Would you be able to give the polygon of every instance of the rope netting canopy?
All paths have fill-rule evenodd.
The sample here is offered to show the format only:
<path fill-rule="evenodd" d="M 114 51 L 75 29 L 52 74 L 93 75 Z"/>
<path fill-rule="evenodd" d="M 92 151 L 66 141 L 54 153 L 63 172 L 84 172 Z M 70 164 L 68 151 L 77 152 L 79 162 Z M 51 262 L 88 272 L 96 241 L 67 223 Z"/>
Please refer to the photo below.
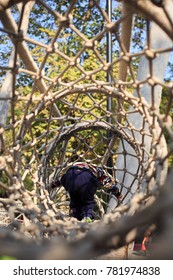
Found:
<path fill-rule="evenodd" d="M 73 0 L 61 7 L 61 1 L 19 1 L 0 1 L 0 32 L 4 39 L 0 46 L 2 56 L 9 49 L 5 58 L 1 60 L 0 68 L 1 74 L 0 109 L 0 169 L 1 173 L 0 186 L 7 194 L 7 198 L 0 198 L 0 202 L 7 211 L 11 226 L 15 227 L 18 234 L 27 233 L 41 243 L 45 236 L 62 236 L 70 242 L 80 238 L 80 246 L 90 238 L 96 242 L 92 233 L 98 225 L 109 226 L 109 235 L 123 237 L 123 243 L 118 240 L 111 246 L 117 248 L 134 240 L 138 233 L 144 231 L 153 223 L 152 219 L 144 222 L 142 230 L 137 231 L 139 218 L 143 217 L 142 211 L 146 211 L 146 207 L 155 207 L 167 177 L 168 162 L 171 162 L 173 149 L 172 109 L 173 86 L 171 80 L 166 81 L 167 67 L 171 60 L 173 32 L 173 21 L 171 11 L 173 7 L 172 1 L 156 1 L 144 0 L 112 1 L 112 5 L 115 10 L 114 18 L 110 18 L 106 6 L 106 1 L 82 1 Z M 91 225 L 85 225 L 73 218 L 69 218 L 67 213 L 69 201 L 68 196 L 63 187 L 52 191 L 50 187 L 51 181 L 61 174 L 74 163 L 79 161 L 84 161 L 102 166 L 114 176 L 123 195 L 122 204 L 118 205 L 115 197 L 108 194 L 103 190 L 99 190 L 96 195 L 98 222 Z M 59 253 L 55 254 L 55 258 L 76 258 L 86 253 L 84 247 L 72 257 L 73 245 L 67 245 L 63 240 Z M 86 8 L 87 13 L 82 16 L 77 12 L 80 5 Z M 163 101 L 162 90 L 167 98 L 163 113 L 160 108 Z M 22 215 L 23 223 L 18 222 L 15 214 Z M 136 37 L 139 33 L 143 41 L 135 43 Z M 108 237 L 104 231 L 100 233 L 100 239 Z M 111 56 L 107 47 L 108 41 L 111 46 Z M 121 219 L 127 219 L 123 229 Z M 34 24 L 38 30 L 38 34 L 33 32 Z M 94 22 L 100 23 L 98 28 L 94 28 Z M 117 231 L 111 226 L 117 222 Z M 35 253 L 29 257 L 40 258 Z M 14 241 L 16 237 L 11 232 L 11 237 Z M 136 232 L 129 236 L 133 228 Z M 143 25 L 138 24 L 139 17 Z M 63 251 L 67 247 L 69 254 Z M 45 253 L 44 257 L 51 257 Z M 21 256 L 19 251 L 16 256 Z M 37 16 L 33 17 L 34 11 Z"/>

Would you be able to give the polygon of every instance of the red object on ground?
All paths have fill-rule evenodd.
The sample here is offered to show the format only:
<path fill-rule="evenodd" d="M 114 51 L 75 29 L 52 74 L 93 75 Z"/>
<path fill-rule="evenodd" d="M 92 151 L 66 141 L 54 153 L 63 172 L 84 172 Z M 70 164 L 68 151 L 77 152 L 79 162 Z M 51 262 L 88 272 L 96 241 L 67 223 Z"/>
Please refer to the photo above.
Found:
<path fill-rule="evenodd" d="M 149 237 L 147 236 L 146 235 L 143 239 L 142 243 L 140 244 L 134 244 L 134 246 L 133 250 L 136 251 L 141 250 L 142 251 L 146 251 L 147 250 L 146 246 L 149 242 Z"/>
<path fill-rule="evenodd" d="M 146 251 L 147 250 L 145 244 L 143 242 L 141 248 L 142 251 Z"/>

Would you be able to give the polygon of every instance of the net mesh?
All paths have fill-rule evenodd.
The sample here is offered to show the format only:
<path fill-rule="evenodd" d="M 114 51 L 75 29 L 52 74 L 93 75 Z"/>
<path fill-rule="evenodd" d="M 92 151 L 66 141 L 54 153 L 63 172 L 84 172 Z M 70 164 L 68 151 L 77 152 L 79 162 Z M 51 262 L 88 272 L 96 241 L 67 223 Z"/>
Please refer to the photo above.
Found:
<path fill-rule="evenodd" d="M 8 216 L 3 218 L 16 227 L 19 233 L 24 232 L 41 241 L 42 236 L 61 235 L 70 240 L 74 239 L 72 232 L 87 234 L 89 226 L 68 217 L 69 196 L 63 188 L 51 191 L 50 183 L 73 163 L 79 161 L 85 161 L 103 166 L 115 177 L 123 195 L 122 205 L 117 205 L 116 198 L 102 190 L 98 191 L 96 195 L 97 208 L 96 213 L 102 224 L 106 225 L 125 216 L 139 211 L 155 201 L 166 179 L 168 167 L 172 161 L 172 84 L 167 66 L 171 64 L 171 36 L 172 21 L 165 1 L 160 1 L 161 7 L 156 6 L 154 1 L 145 1 L 145 6 L 137 1 L 124 1 L 114 6 L 114 18 L 110 19 L 107 13 L 104 1 L 86 1 L 87 12 L 82 18 L 78 13 L 79 1 L 72 1 L 58 11 L 58 2 L 39 1 L 17 1 L 15 6 L 10 7 L 10 0 L 0 4 L 1 32 L 2 36 L 1 55 L 6 52 L 5 47 L 9 49 L 0 66 L 1 80 L 0 106 L 1 110 L 0 125 L 0 144 L 1 150 L 0 163 L 1 177 L 0 186 L 9 196 L 5 198 L 0 198 L 0 202 L 8 212 Z M 157 46 L 152 44 L 157 39 L 157 35 L 153 35 L 150 19 L 163 37 Z M 112 59 L 107 58 L 110 50 L 106 50 L 107 40 L 111 34 Z M 161 23 L 155 13 L 160 13 L 164 19 Z M 34 23 L 38 29 L 38 37 L 33 32 Z M 93 27 L 96 20 L 100 23 L 98 28 Z M 21 217 L 23 222 L 19 223 L 16 215 Z M 155 11 L 150 15 L 150 4 Z M 137 36 L 142 39 L 137 43 Z M 164 111 L 160 106 L 164 103 Z M 38 18 L 33 17 L 34 11 Z"/>

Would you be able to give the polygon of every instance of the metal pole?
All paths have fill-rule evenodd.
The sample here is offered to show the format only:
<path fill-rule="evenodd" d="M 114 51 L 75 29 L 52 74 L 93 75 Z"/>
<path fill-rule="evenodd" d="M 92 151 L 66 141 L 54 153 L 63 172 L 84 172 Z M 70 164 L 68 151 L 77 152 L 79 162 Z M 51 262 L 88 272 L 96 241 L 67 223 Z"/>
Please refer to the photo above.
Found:
<path fill-rule="evenodd" d="M 112 61 L 112 36 L 111 32 L 108 32 L 107 35 L 107 44 L 106 55 L 107 63 L 111 63 Z M 107 0 L 107 8 L 106 6 L 108 16 L 111 21 L 112 19 L 112 0 Z M 107 106 L 107 108 L 110 112 L 112 109 L 112 98 L 110 97 L 108 97 Z M 111 82 L 111 77 L 109 73 L 107 71 L 107 82 Z"/>
<path fill-rule="evenodd" d="M 113 33 L 109 32 L 107 34 L 107 40 L 106 57 L 107 63 L 111 63 L 112 61 L 112 34 Z M 107 0 L 106 4 L 106 8 L 108 16 L 111 22 L 112 20 L 112 0 Z M 108 172 L 112 175 L 112 168 L 113 164 L 112 159 L 113 158 L 109 157 L 107 163 L 108 168 Z M 112 110 L 112 99 L 113 98 L 109 97 L 107 99 L 107 110 L 111 112 Z M 107 82 L 111 82 L 111 77 L 108 71 L 107 73 Z M 109 140 L 110 139 L 112 135 L 110 131 L 109 131 L 107 135 Z M 111 117 L 108 117 L 107 120 L 110 124 L 111 122 Z"/>

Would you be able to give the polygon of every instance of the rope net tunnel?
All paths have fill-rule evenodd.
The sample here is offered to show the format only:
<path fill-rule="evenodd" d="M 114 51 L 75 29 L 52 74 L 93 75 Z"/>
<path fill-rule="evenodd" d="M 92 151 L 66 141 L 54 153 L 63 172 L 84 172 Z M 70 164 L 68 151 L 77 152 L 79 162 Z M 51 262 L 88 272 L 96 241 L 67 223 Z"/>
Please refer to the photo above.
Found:
<path fill-rule="evenodd" d="M 88 226 L 67 217 L 68 197 L 63 187 L 54 191 L 50 190 L 50 182 L 75 162 L 84 161 L 102 166 L 115 177 L 123 196 L 121 205 L 117 205 L 116 198 L 100 189 L 96 195 L 97 207 L 96 211 L 102 225 L 112 223 L 142 210 L 156 202 L 167 177 L 168 170 L 172 165 L 172 84 L 171 80 L 172 36 L 172 16 L 170 12 L 173 7 L 172 1 L 132 1 L 112 1 L 112 17 L 111 19 L 105 1 L 87 1 L 83 4 L 75 0 L 65 4 L 64 1 L 14 1 L 12 6 L 9 1 L 0 1 L 1 39 L 0 49 L 2 58 L 0 67 L 1 79 L 0 104 L 0 170 L 1 174 L 0 185 L 2 192 L 6 192 L 7 197 L 0 199 L 1 204 L 8 212 L 11 224 L 16 227 L 18 233 L 26 232 L 40 241 L 45 234 L 63 236 L 70 240 L 74 238 L 74 228 L 77 233 L 85 232 L 87 238 Z M 23 216 L 24 222 L 21 224 L 16 221 L 16 213 Z M 107 44 L 111 44 L 111 55 L 107 48 Z M 160 14 L 161 22 L 156 14 Z M 128 227 L 126 234 L 132 229 Z M 131 242 L 126 239 L 125 244 Z M 117 241 L 117 248 L 121 245 Z"/>

